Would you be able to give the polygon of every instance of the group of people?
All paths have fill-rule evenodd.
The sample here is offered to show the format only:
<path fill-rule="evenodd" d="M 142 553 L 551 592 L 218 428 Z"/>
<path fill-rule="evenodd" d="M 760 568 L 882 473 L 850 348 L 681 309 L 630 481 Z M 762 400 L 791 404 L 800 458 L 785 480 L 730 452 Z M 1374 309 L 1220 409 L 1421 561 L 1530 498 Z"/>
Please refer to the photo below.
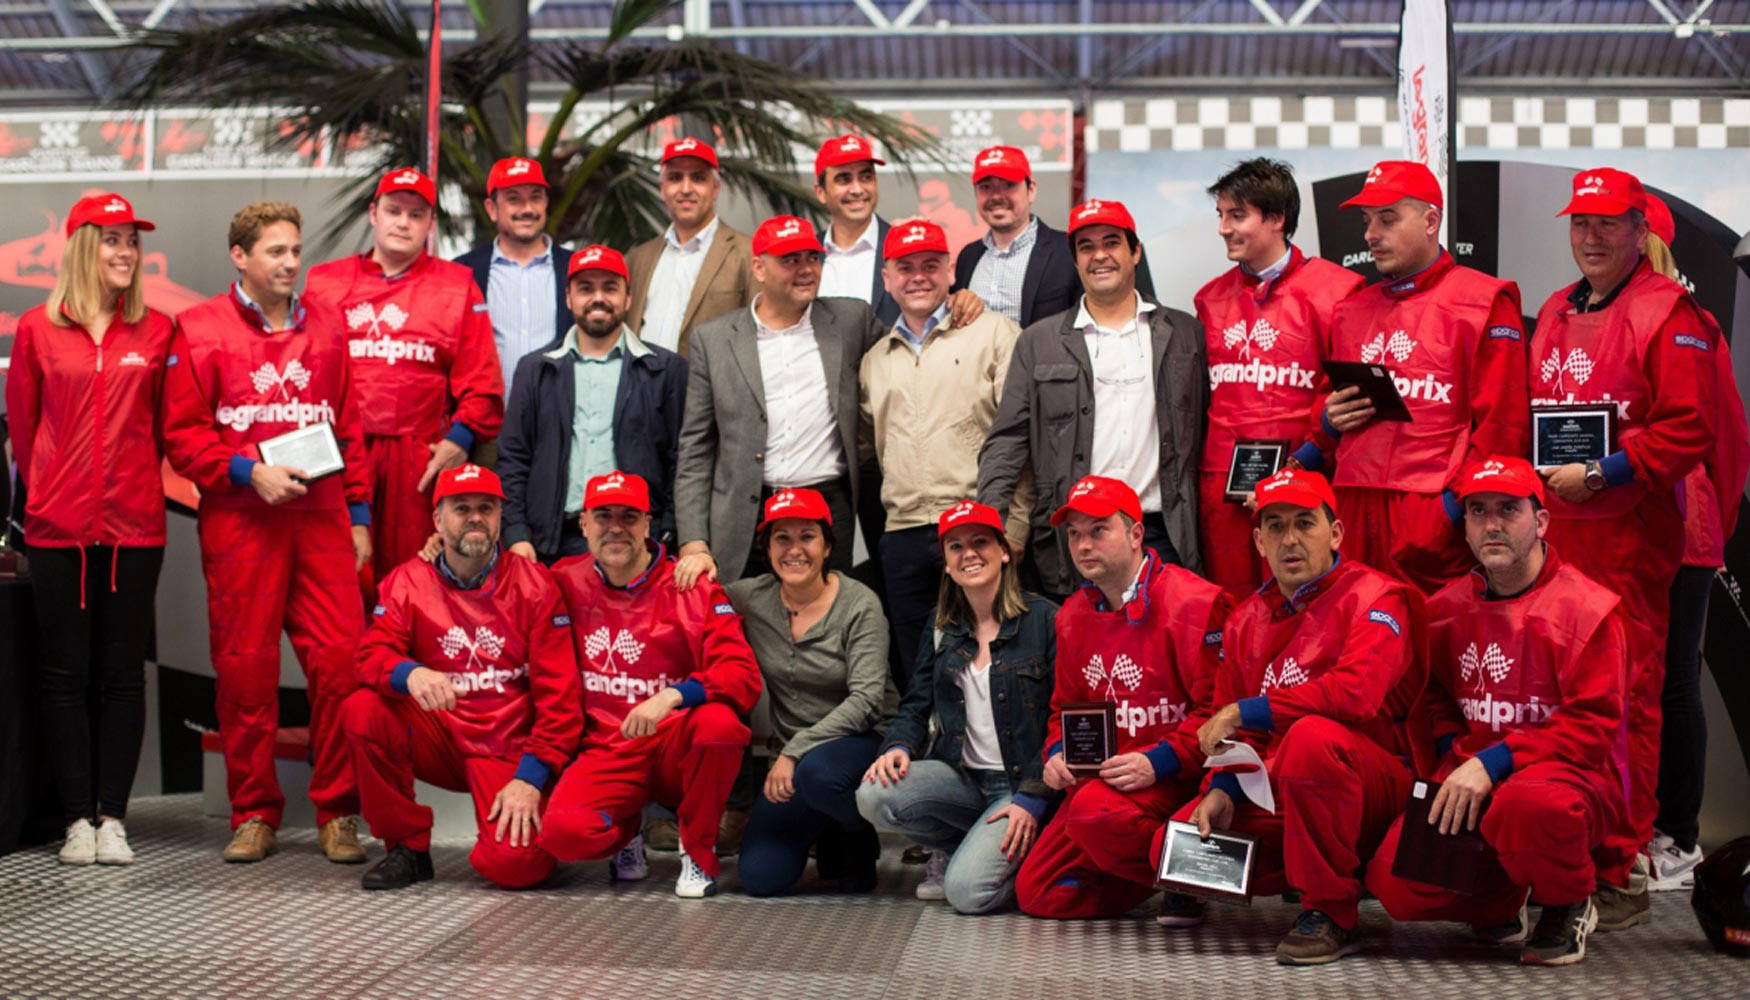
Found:
<path fill-rule="evenodd" d="M 478 824 L 472 866 L 501 887 L 536 886 L 561 862 L 606 858 L 615 879 L 646 878 L 649 849 L 679 850 L 678 896 L 711 896 L 727 855 L 752 896 L 792 892 L 808 869 L 842 892 L 873 887 L 882 831 L 904 834 L 927 858 L 919 895 L 976 915 L 1006 908 L 1058 920 L 1121 915 L 1158 894 L 1167 823 L 1255 835 L 1254 893 L 1298 892 L 1301 912 L 1275 953 L 1284 964 L 1328 963 L 1356 950 L 1364 890 L 1398 920 L 1459 920 L 1535 965 L 1579 962 L 1590 934 L 1647 920 L 1649 887 L 1678 887 L 1696 862 L 1703 747 L 1697 665 L 1708 578 L 1734 525 L 1750 454 L 1724 337 L 1670 273 L 1670 213 L 1630 175 L 1606 168 L 1578 173 L 1565 215 L 1580 279 L 1547 300 L 1528 331 L 1516 285 L 1457 264 L 1441 246 L 1442 189 L 1422 164 L 1382 161 L 1352 199 L 1383 282 L 1372 284 L 1293 245 L 1301 199 L 1286 163 L 1243 161 L 1209 187 L 1230 268 L 1180 310 L 1156 301 L 1134 219 L 1119 201 L 1088 199 L 1055 231 L 1030 211 L 1036 185 L 1021 149 L 980 152 L 972 177 L 987 234 L 955 254 L 939 225 L 877 215 L 881 159 L 850 134 L 820 147 L 814 189 L 831 225 L 780 214 L 744 235 L 716 216 L 721 167 L 709 143 L 683 137 L 661 154 L 665 235 L 630 250 L 562 247 L 547 235 L 547 184 L 537 160 L 504 159 L 486 183 L 494 239 L 452 263 L 427 253 L 437 190 L 412 167 L 384 174 L 370 209 L 371 248 L 302 272 L 301 217 L 286 203 L 245 206 L 228 233 L 236 283 L 172 321 L 142 303 L 139 241 L 153 227 L 115 193 L 77 203 L 55 292 L 20 321 L 6 393 L 45 652 L 40 681 L 73 864 L 130 862 L 124 817 L 143 727 L 141 675 L 165 533 L 160 458 L 195 484 L 232 829 L 226 861 L 257 862 L 274 851 L 284 800 L 274 776 L 280 632 L 286 631 L 309 680 L 312 798 L 329 860 L 364 863 L 359 817 L 388 849 L 361 884 L 391 890 L 431 878 L 431 811 L 414 798 L 415 778 L 471 794 Z M 1487 849 L 1476 887 L 1461 893 L 1397 873 L 1412 787 L 1440 836 L 1479 831 Z M 1582 403 L 1614 412 L 1605 454 L 1534 468 L 1534 416 Z M 1095 769 L 1066 761 L 1062 709 L 1110 703 L 1114 749 Z M 279 437 L 327 424 L 345 467 L 329 475 L 269 460 Z M 1325 361 L 1360 361 L 1388 373 L 1411 419 L 1390 419 L 1358 385 L 1334 385 Z M 1238 743 L 1257 752 L 1272 794 L 1256 802 L 1234 771 L 1204 764 Z M 1281 469 L 1234 490 L 1235 453 L 1278 444 Z M 1201 900 L 1166 891 L 1157 920 L 1169 928 L 1201 922 Z M 852 568 L 858 527 L 873 559 Z"/>

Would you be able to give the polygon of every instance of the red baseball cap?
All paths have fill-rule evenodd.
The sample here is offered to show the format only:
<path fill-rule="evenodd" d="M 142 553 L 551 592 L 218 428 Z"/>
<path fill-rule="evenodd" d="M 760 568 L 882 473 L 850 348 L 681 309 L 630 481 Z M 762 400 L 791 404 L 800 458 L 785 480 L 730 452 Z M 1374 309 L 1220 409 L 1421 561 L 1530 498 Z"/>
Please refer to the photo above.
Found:
<path fill-rule="evenodd" d="M 1020 148 L 1009 146 L 994 146 L 981 151 L 975 159 L 972 181 L 976 184 L 986 177 L 995 177 L 1014 182 L 1023 182 L 1031 178 L 1030 164 L 1026 155 Z"/>
<path fill-rule="evenodd" d="M 1072 241 L 1076 232 L 1083 228 L 1096 225 L 1110 225 L 1127 231 L 1134 236 L 1137 230 L 1132 216 L 1121 202 L 1096 199 L 1089 199 L 1071 211 L 1067 230 Z"/>
<path fill-rule="evenodd" d="M 503 500 L 505 496 L 500 479 L 494 471 L 471 463 L 441 471 L 433 492 L 433 506 L 448 497 L 467 494 L 485 494 Z"/>
<path fill-rule="evenodd" d="M 762 223 L 753 234 L 751 251 L 754 256 L 768 254 L 779 256 L 803 250 L 824 251 L 809 220 L 787 215 L 779 215 L 771 218 Z"/>
<path fill-rule="evenodd" d="M 436 199 L 435 183 L 423 173 L 414 167 L 405 167 L 392 170 L 383 175 L 376 188 L 373 200 L 395 191 L 406 191 L 418 195 L 435 207 Z"/>
<path fill-rule="evenodd" d="M 1675 242 L 1675 227 L 1674 218 L 1668 205 L 1663 199 L 1647 191 L 1645 195 L 1646 203 L 1645 214 L 1651 231 L 1667 244 L 1668 248 Z"/>
<path fill-rule="evenodd" d="M 584 511 L 592 510 L 603 506 L 618 505 L 629 507 L 648 514 L 651 509 L 647 482 L 641 476 L 616 470 L 607 474 L 591 478 L 587 481 L 584 502 Z"/>
<path fill-rule="evenodd" d="M 945 232 L 941 226 L 925 220 L 913 220 L 891 225 L 883 249 L 883 259 L 892 260 L 917 253 L 932 252 L 949 253 L 949 249 Z"/>
<path fill-rule="evenodd" d="M 1570 202 L 1558 215 L 1589 214 L 1604 216 L 1622 215 L 1631 209 L 1646 212 L 1647 197 L 1643 185 L 1632 174 L 1612 168 L 1598 168 L 1577 173 L 1573 179 L 1573 192 Z"/>
<path fill-rule="evenodd" d="M 1437 207 L 1443 207 L 1443 197 L 1439 183 L 1432 171 L 1424 164 L 1414 161 L 1387 160 L 1378 162 L 1371 168 L 1359 193 L 1341 204 L 1340 208 L 1359 207 L 1380 207 L 1394 204 L 1406 198 L 1413 198 Z"/>
<path fill-rule="evenodd" d="M 1079 512 L 1095 518 L 1106 518 L 1115 513 L 1126 513 L 1134 522 L 1143 519 L 1138 495 L 1125 482 L 1111 478 L 1091 475 L 1083 478 L 1072 487 L 1066 503 L 1051 515 L 1052 526 L 1060 526 L 1071 511 Z"/>
<path fill-rule="evenodd" d="M 887 162 L 876 157 L 872 144 L 853 133 L 829 139 L 820 147 L 814 162 L 814 172 L 817 177 L 829 168 L 862 161 L 869 161 L 878 166 L 884 166 Z"/>
<path fill-rule="evenodd" d="M 1254 493 L 1257 514 L 1261 514 L 1266 507 L 1276 504 L 1285 504 L 1308 509 L 1327 506 L 1335 513 L 1336 508 L 1334 493 L 1327 479 L 1319 473 L 1296 468 L 1285 468 L 1258 483 Z"/>
<path fill-rule="evenodd" d="M 777 520 L 792 518 L 798 518 L 832 523 L 831 509 L 823 496 L 817 490 L 805 488 L 781 489 L 766 500 L 763 519 L 755 530 L 763 530 Z"/>
<path fill-rule="evenodd" d="M 1523 458 L 1500 456 L 1494 456 L 1472 465 L 1463 474 L 1457 495 L 1460 501 L 1480 493 L 1500 493 L 1515 497 L 1534 497 L 1540 505 L 1547 504 L 1544 482 L 1530 463 Z"/>
<path fill-rule="evenodd" d="M 969 499 L 961 501 L 940 515 L 938 523 L 938 536 L 940 541 L 950 530 L 969 525 L 982 525 L 994 531 L 1000 536 L 1004 535 L 1005 529 L 1001 515 L 995 508 Z"/>
<path fill-rule="evenodd" d="M 116 193 L 101 193 L 80 198 L 69 211 L 65 225 L 66 234 L 70 237 L 80 225 L 89 224 L 99 226 L 132 223 L 140 231 L 153 231 L 156 227 L 151 222 L 137 217 L 130 202 Z"/>
<path fill-rule="evenodd" d="M 614 249 L 599 245 L 591 245 L 581 250 L 573 253 L 568 266 L 567 279 L 585 270 L 603 270 L 616 274 L 629 282 L 629 271 L 623 256 Z"/>
<path fill-rule="evenodd" d="M 671 160 L 683 157 L 694 157 L 704 160 L 715 170 L 719 165 L 718 157 L 714 148 L 706 142 L 689 136 L 667 144 L 664 148 L 660 161 L 665 164 Z"/>
<path fill-rule="evenodd" d="M 542 166 L 538 161 L 523 157 L 513 157 L 500 160 L 492 167 L 488 178 L 487 191 L 489 195 L 500 189 L 521 185 L 538 185 L 546 188 L 547 184 Z"/>

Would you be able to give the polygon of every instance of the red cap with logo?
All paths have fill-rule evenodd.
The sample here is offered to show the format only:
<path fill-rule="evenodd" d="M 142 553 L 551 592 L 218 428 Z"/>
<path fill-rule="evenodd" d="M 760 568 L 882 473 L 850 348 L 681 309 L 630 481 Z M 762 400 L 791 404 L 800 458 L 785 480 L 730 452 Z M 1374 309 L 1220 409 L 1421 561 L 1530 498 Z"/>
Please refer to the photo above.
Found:
<path fill-rule="evenodd" d="M 586 270 L 604 270 L 618 275 L 623 279 L 629 280 L 629 271 L 623 256 L 614 249 L 599 245 L 591 245 L 572 254 L 568 268 L 568 278 Z"/>
<path fill-rule="evenodd" d="M 499 477 L 491 470 L 471 463 L 444 470 L 439 475 L 433 493 L 434 506 L 447 497 L 469 494 L 483 494 L 503 499 L 505 495 Z"/>
<path fill-rule="evenodd" d="M 1068 234 L 1072 240 L 1077 231 L 1090 226 L 1101 225 L 1110 225 L 1129 232 L 1134 236 L 1136 232 L 1135 221 L 1122 202 L 1096 199 L 1090 199 L 1073 209 L 1069 217 Z"/>
<path fill-rule="evenodd" d="M 547 186 L 542 165 L 537 161 L 524 157 L 513 157 L 500 160 L 492 167 L 488 178 L 487 191 L 489 195 L 500 189 L 521 185 L 532 185 Z"/>
<path fill-rule="evenodd" d="M 1480 493 L 1498 493 L 1516 497 L 1534 497 L 1540 505 L 1547 503 L 1544 482 L 1530 463 L 1523 458 L 1500 456 L 1493 456 L 1470 466 L 1462 476 L 1457 495 L 1460 501 Z"/>
<path fill-rule="evenodd" d="M 771 218 L 762 223 L 753 234 L 751 251 L 754 256 L 768 254 L 780 256 L 799 251 L 810 250 L 823 253 L 823 248 L 817 237 L 814 227 L 808 220 L 793 216 L 780 215 Z"/>
<path fill-rule="evenodd" d="M 1285 468 L 1258 483 L 1254 493 L 1257 514 L 1261 514 L 1266 507 L 1276 504 L 1285 504 L 1310 509 L 1325 506 L 1336 512 L 1336 502 L 1332 488 L 1324 475 L 1302 469 Z"/>
<path fill-rule="evenodd" d="M 584 507 L 586 511 L 612 505 L 626 506 L 648 514 L 651 509 L 647 482 L 639 475 L 615 471 L 589 479 L 586 485 Z"/>
<path fill-rule="evenodd" d="M 821 521 L 829 525 L 833 522 L 830 507 L 819 491 L 806 488 L 780 489 L 766 501 L 763 518 L 755 530 L 763 530 L 774 522 L 782 519 L 793 518 Z"/>
<path fill-rule="evenodd" d="M 912 220 L 891 225 L 883 249 L 883 259 L 890 260 L 917 253 L 930 252 L 949 253 L 949 249 L 945 232 L 941 226 L 925 220 Z"/>
<path fill-rule="evenodd" d="M 1668 205 L 1663 199 L 1647 191 L 1645 195 L 1646 202 L 1645 215 L 1651 232 L 1659 237 L 1669 247 L 1674 244 L 1675 234 L 1674 218 Z"/>
<path fill-rule="evenodd" d="M 1632 174 L 1612 168 L 1597 168 L 1577 173 L 1573 179 L 1573 191 L 1570 203 L 1557 215 L 1583 214 L 1614 216 L 1633 210 L 1646 212 L 1647 197 L 1641 182 Z"/>
<path fill-rule="evenodd" d="M 380 180 L 376 188 L 374 199 L 396 191 L 406 191 L 419 196 L 435 207 L 436 199 L 436 190 L 432 180 L 416 168 L 404 167 L 389 171 Z"/>
<path fill-rule="evenodd" d="M 674 159 L 684 157 L 693 157 L 705 160 L 713 169 L 718 168 L 719 164 L 717 153 L 712 146 L 698 139 L 689 136 L 667 144 L 663 151 L 660 162 L 665 164 Z"/>
<path fill-rule="evenodd" d="M 973 184 L 987 177 L 994 177 L 1013 182 L 1023 182 L 1031 178 L 1030 162 L 1022 149 L 1010 146 L 995 146 L 981 151 L 974 160 Z"/>
<path fill-rule="evenodd" d="M 877 165 L 885 165 L 885 161 L 876 157 L 873 148 L 869 142 L 856 135 L 848 134 L 829 139 L 820 147 L 814 162 L 814 172 L 817 177 L 830 168 L 856 162 L 869 161 Z"/>
<path fill-rule="evenodd" d="M 1139 498 L 1133 489 L 1120 480 L 1091 475 L 1083 478 L 1072 487 L 1067 502 L 1051 515 L 1052 526 L 1060 526 L 1072 511 L 1096 518 L 1105 518 L 1117 513 L 1127 514 L 1133 521 L 1141 521 L 1142 515 Z"/>
<path fill-rule="evenodd" d="M 1413 198 L 1437 207 L 1443 207 L 1443 197 L 1439 183 L 1432 171 L 1421 162 L 1388 160 L 1379 162 L 1369 171 L 1362 189 L 1359 193 L 1341 204 L 1341 208 L 1360 207 L 1381 207 L 1395 204 L 1406 198 Z"/>
<path fill-rule="evenodd" d="M 959 502 L 939 516 L 938 531 L 939 540 L 943 538 L 953 529 L 969 525 L 977 525 L 986 527 L 994 531 L 1000 536 L 1004 534 L 1004 525 L 1000 513 L 993 507 L 967 499 Z"/>
<path fill-rule="evenodd" d="M 129 201 L 115 193 L 101 193 L 80 198 L 70 210 L 65 223 L 66 234 L 70 237 L 79 226 L 87 224 L 99 226 L 131 223 L 140 231 L 153 231 L 156 225 L 136 216 L 133 207 Z"/>

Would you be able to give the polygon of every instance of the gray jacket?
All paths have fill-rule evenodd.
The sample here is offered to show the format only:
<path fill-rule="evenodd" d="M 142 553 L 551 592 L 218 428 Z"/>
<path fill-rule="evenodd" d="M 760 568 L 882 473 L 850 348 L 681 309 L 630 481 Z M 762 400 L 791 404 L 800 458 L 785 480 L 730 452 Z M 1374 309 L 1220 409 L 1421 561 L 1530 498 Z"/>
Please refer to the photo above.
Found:
<path fill-rule="evenodd" d="M 1023 470 L 1031 463 L 1037 488 L 1030 545 L 1046 591 L 1060 594 L 1072 592 L 1080 581 L 1060 532 L 1050 526 L 1050 514 L 1065 502 L 1073 485 L 1089 473 L 1094 427 L 1094 397 L 1091 363 L 1082 332 L 1074 326 L 1075 309 L 1041 320 L 1023 331 L 1016 344 L 1004 393 L 979 455 L 978 500 L 1002 510 L 1008 506 Z M 1163 520 L 1182 565 L 1195 572 L 1201 571 L 1198 519 L 1198 475 L 1209 398 L 1206 350 L 1202 326 L 1190 313 L 1159 306 L 1149 313 L 1160 446 L 1159 472 Z"/>
<path fill-rule="evenodd" d="M 687 398 L 679 442 L 675 493 L 677 540 L 681 545 L 700 540 L 708 543 L 723 585 L 741 578 L 761 515 L 760 502 L 767 435 L 767 407 L 751 308 L 741 308 L 696 327 L 689 344 Z M 821 298 L 813 303 L 811 320 L 826 373 L 827 388 L 850 475 L 853 510 L 856 504 L 859 406 L 859 368 L 864 353 L 886 332 L 866 302 L 843 298 Z M 840 544 L 851 545 L 851 526 L 839 526 Z"/>

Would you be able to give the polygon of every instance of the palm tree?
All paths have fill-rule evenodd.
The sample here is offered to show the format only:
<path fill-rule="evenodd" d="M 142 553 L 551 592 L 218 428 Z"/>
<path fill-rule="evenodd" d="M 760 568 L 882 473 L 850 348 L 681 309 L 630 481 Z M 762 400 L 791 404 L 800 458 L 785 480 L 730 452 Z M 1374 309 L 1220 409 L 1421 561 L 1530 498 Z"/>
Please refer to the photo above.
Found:
<path fill-rule="evenodd" d="M 650 138 L 671 115 L 713 133 L 722 153 L 725 184 L 789 212 L 807 212 L 815 206 L 792 168 L 794 146 L 812 147 L 831 130 L 853 130 L 879 141 L 897 163 L 938 155 L 934 139 L 898 120 L 862 109 L 783 67 L 693 38 L 672 44 L 633 44 L 631 33 L 682 4 L 685 0 L 618 0 L 605 39 L 531 51 L 524 40 L 493 37 L 478 4 L 469 4 L 483 40 L 457 52 L 445 47 L 438 173 L 467 192 L 474 218 L 445 217 L 445 232 L 463 235 L 490 227 L 480 203 L 490 165 L 505 156 L 526 155 L 539 160 L 554 191 L 547 229 L 559 241 L 588 239 L 626 248 L 660 233 L 666 225 Z M 424 160 L 427 49 L 409 9 L 389 0 L 304 0 L 194 27 L 142 32 L 135 45 L 151 58 L 123 99 L 132 107 L 181 103 L 230 108 L 282 107 L 293 111 L 287 144 L 331 137 L 366 174 L 347 189 L 349 205 L 325 235 L 331 242 L 363 215 L 381 171 Z M 485 110 L 497 87 L 527 59 L 568 88 L 535 149 L 527 148 L 525 122 L 514 119 L 507 133 L 494 128 Z M 606 100 L 613 112 L 566 139 L 567 125 L 579 103 Z"/>

